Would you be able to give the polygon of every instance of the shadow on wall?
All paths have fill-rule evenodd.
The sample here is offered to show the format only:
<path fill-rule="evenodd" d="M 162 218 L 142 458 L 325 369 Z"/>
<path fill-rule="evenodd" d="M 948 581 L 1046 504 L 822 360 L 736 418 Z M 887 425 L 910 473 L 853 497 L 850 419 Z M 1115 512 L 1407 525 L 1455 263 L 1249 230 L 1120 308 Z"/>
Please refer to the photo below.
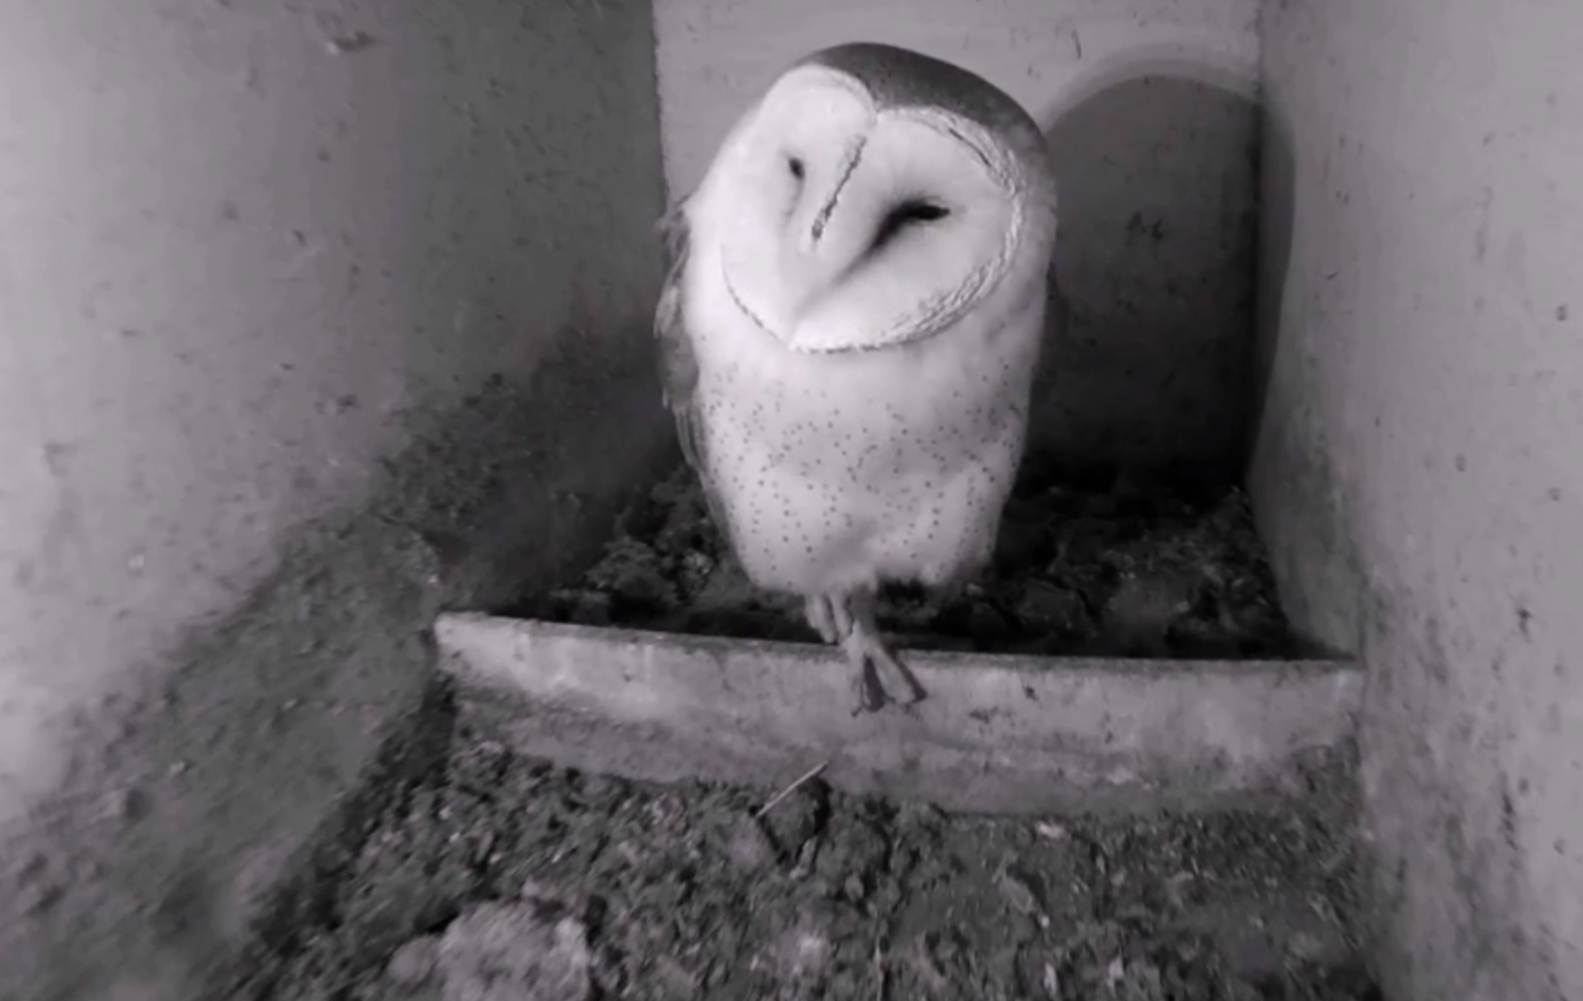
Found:
<path fill-rule="evenodd" d="M 1363 575 L 1352 541 L 1354 537 L 1337 473 L 1329 464 L 1324 425 L 1312 411 L 1313 394 L 1306 387 L 1313 378 L 1311 349 L 1304 341 L 1301 319 L 1312 291 L 1299 276 L 1293 288 L 1292 261 L 1295 232 L 1296 173 L 1292 125 L 1275 109 L 1266 105 L 1261 119 L 1255 327 L 1250 355 L 1248 421 L 1243 447 L 1245 476 L 1260 533 L 1267 547 L 1281 602 L 1297 635 L 1313 648 L 1340 656 L 1358 650 L 1358 606 L 1338 597 L 1357 594 Z"/>
<path fill-rule="evenodd" d="M 1244 440 L 1245 455 L 1250 463 L 1259 454 L 1260 442 L 1267 433 L 1267 422 L 1276 423 L 1289 419 L 1289 415 L 1270 411 L 1270 398 L 1275 388 L 1272 382 L 1282 324 L 1281 318 L 1292 253 L 1295 167 L 1290 126 L 1276 114 L 1267 113 L 1261 118 L 1258 181 L 1258 214 L 1256 252 L 1256 301 L 1248 391 L 1248 419 Z"/>
<path fill-rule="evenodd" d="M 1071 462 L 1110 461 L 1145 467 L 1192 463 L 1211 475 L 1236 476 L 1242 464 L 1247 410 L 1247 374 L 1254 322 L 1257 112 L 1252 83 L 1228 71 L 1194 65 L 1133 62 L 1130 68 L 1100 79 L 1046 119 L 1045 133 L 1059 190 L 1060 225 L 1046 349 L 1034 392 L 1030 451 Z"/>

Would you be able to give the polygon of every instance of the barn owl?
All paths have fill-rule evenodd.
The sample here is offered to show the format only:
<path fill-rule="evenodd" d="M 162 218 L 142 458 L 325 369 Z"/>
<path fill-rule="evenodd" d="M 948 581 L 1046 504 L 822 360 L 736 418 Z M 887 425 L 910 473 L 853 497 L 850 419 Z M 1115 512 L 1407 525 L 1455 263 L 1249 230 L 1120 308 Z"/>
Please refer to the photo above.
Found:
<path fill-rule="evenodd" d="M 661 220 L 671 264 L 655 315 L 664 389 L 686 459 L 700 479 L 711 514 L 750 580 L 759 588 L 802 598 L 809 623 L 827 643 L 842 647 L 852 667 L 857 711 L 913 702 L 926 694 L 881 636 L 875 615 L 877 592 L 885 583 L 913 583 L 943 598 L 986 568 L 1024 446 L 1033 374 L 1039 357 L 1056 225 L 1056 196 L 1041 131 L 1016 101 L 977 75 L 922 54 L 886 45 L 855 42 L 813 53 L 784 72 L 732 128 L 701 183 Z"/>

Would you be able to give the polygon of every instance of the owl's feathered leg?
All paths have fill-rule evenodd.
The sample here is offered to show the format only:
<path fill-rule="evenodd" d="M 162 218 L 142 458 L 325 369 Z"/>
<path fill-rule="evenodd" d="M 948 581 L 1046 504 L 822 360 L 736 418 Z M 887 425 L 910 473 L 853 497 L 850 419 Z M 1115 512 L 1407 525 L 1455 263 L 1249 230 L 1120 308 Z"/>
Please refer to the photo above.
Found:
<path fill-rule="evenodd" d="M 853 712 L 878 711 L 887 701 L 908 706 L 922 699 L 926 693 L 911 672 L 893 654 L 883 640 L 875 616 L 876 596 L 873 590 L 867 589 L 831 599 L 831 604 L 849 624 L 841 643 L 852 665 L 856 704 Z"/>
<path fill-rule="evenodd" d="M 829 595 L 820 594 L 808 597 L 805 604 L 806 618 L 809 624 L 820 636 L 824 642 L 834 645 L 840 644 L 852 629 L 852 619 L 844 603 Z"/>

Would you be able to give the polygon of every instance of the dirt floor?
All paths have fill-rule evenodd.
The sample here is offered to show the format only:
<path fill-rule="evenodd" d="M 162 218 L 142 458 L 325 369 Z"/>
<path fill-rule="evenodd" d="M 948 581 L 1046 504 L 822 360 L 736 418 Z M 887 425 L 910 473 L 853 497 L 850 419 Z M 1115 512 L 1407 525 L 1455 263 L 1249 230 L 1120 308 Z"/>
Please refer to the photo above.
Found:
<path fill-rule="evenodd" d="M 1286 657 L 1294 648 L 1245 496 L 1239 488 L 1162 477 L 1146 483 L 1110 472 L 1048 470 L 1023 474 L 1004 515 L 994 564 L 988 573 L 941 608 L 898 588 L 881 603 L 881 623 L 908 647 L 1058 655 L 1111 655 L 1232 659 Z M 530 598 L 504 612 L 519 617 L 741 637 L 813 640 L 798 600 L 754 593 L 708 518 L 696 479 L 683 467 L 625 514 L 601 561 L 573 585 Z"/>
<path fill-rule="evenodd" d="M 1103 999 L 1107 1001 L 1363 1001 L 1379 997 L 1353 955 L 1354 861 L 1346 795 L 1320 789 L 1302 813 L 1137 819 L 950 817 L 929 808 L 846 797 L 811 779 L 783 798 L 704 784 L 659 786 L 573 772 L 527 759 L 460 729 L 451 734 L 444 762 L 385 788 L 383 806 L 336 845 L 337 856 L 230 997 L 262 1001 L 497 1001 L 602 998 L 661 999 Z"/>

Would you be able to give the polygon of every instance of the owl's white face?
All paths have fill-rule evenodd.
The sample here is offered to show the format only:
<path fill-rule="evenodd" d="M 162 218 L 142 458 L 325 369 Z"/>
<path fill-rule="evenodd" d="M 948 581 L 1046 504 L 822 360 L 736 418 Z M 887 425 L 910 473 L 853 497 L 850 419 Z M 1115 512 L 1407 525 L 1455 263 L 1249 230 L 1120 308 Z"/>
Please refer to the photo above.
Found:
<path fill-rule="evenodd" d="M 1051 208 L 1029 186 L 1025 165 L 996 136 L 975 122 L 936 107 L 877 108 L 863 87 L 845 73 L 813 64 L 795 68 L 780 79 L 726 141 L 705 185 L 725 285 L 742 312 L 789 348 L 809 352 L 873 349 L 918 340 L 946 327 L 993 292 L 1028 238 L 1027 213 Z"/>

